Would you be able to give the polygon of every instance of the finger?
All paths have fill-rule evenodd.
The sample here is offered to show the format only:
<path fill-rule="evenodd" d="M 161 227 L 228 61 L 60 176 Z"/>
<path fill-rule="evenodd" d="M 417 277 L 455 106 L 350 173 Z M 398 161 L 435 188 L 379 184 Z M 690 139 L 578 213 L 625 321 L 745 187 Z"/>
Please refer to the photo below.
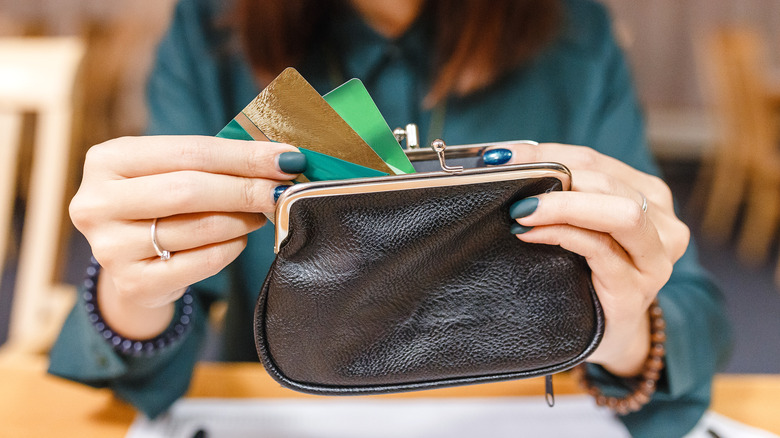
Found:
<path fill-rule="evenodd" d="M 626 297 L 639 296 L 640 302 L 634 303 L 642 307 L 652 299 L 652 294 L 659 289 L 671 274 L 671 267 L 667 276 L 643 275 L 636 269 L 632 258 L 617 241 L 608 234 L 567 225 L 552 225 L 537 227 L 525 233 L 517 235 L 519 239 L 529 243 L 556 245 L 583 256 L 592 270 L 594 286 L 599 293 L 600 298 L 605 306 L 609 306 L 618 300 L 624 308 Z M 654 278 L 659 278 L 658 284 L 648 284 Z"/>
<path fill-rule="evenodd" d="M 296 147 L 282 143 L 235 140 L 204 136 L 156 136 L 154 137 L 128 137 L 116 139 L 91 148 L 88 153 L 85 167 L 98 172 L 107 172 L 114 178 L 128 178 L 187 170 L 251 177 L 265 177 L 273 179 L 290 179 L 289 174 L 281 171 L 278 165 L 278 156 L 284 152 L 298 152 Z M 86 176 L 94 173 L 85 171 Z"/>
<path fill-rule="evenodd" d="M 566 224 L 611 235 L 626 251 L 632 259 L 637 268 L 643 271 L 653 271 L 663 258 L 655 257 L 658 253 L 667 255 L 655 228 L 641 208 L 635 201 L 623 197 L 593 193 L 571 192 L 552 192 L 538 197 L 538 206 L 531 214 L 518 220 L 521 225 L 533 227 L 544 225 Z"/>
<path fill-rule="evenodd" d="M 194 213 L 196 214 L 179 215 L 168 217 L 158 220 L 157 227 L 157 235 L 158 243 L 165 248 L 176 252 L 208 245 L 214 243 L 229 241 L 246 235 L 265 225 L 267 219 L 262 214 L 252 213 Z M 142 231 L 147 227 L 143 226 Z"/>
<path fill-rule="evenodd" d="M 207 245 L 228 241 L 250 233 L 262 227 L 267 221 L 264 215 L 255 213 L 237 213 L 209 212 L 177 215 L 158 219 L 155 231 L 157 242 L 160 248 L 174 253 Z M 114 249 L 129 259 L 134 260 L 141 260 L 157 256 L 151 241 L 151 220 L 139 220 L 128 222 L 121 222 L 121 228 L 122 240 L 113 242 Z"/>
<path fill-rule="evenodd" d="M 687 247 L 690 235 L 687 226 L 675 215 L 670 195 L 663 188 L 657 189 L 650 188 L 655 195 L 656 201 L 609 175 L 603 173 L 584 170 L 573 171 L 573 191 L 588 192 L 629 198 L 635 201 L 650 219 L 662 242 L 668 256 L 675 261 L 681 257 Z"/>
<path fill-rule="evenodd" d="M 589 147 L 566 145 L 554 143 L 544 143 L 537 145 L 518 143 L 502 147 L 510 150 L 512 155 L 506 164 L 513 164 L 537 162 L 555 162 L 564 164 L 572 170 L 596 170 L 612 175 L 637 189 L 645 184 L 645 180 L 651 176 L 637 170 L 615 158 L 602 154 Z M 492 150 L 497 148 L 491 148 L 484 153 Z"/>
<path fill-rule="evenodd" d="M 621 246 L 609 234 L 567 225 L 548 225 L 536 227 L 522 234 L 516 236 L 524 242 L 559 246 L 584 257 L 593 271 L 598 273 L 601 278 L 626 278 L 625 274 L 634 268 L 631 258 Z"/>
<path fill-rule="evenodd" d="M 572 170 L 572 191 L 592 193 L 597 193 L 631 199 L 641 206 L 642 206 L 646 199 L 641 191 L 636 190 L 622 181 L 607 174 L 602 172 L 587 170 Z"/>
<path fill-rule="evenodd" d="M 186 213 L 207 212 L 271 212 L 275 209 L 274 189 L 284 182 L 258 178 L 249 178 L 192 171 L 182 171 L 108 182 L 103 184 L 108 193 L 102 198 L 112 206 L 92 206 L 95 211 L 107 211 L 116 217 L 127 219 L 148 219 Z"/>
<path fill-rule="evenodd" d="M 194 284 L 218 273 L 227 265 L 237 258 L 246 245 L 246 235 L 232 240 L 177 252 L 168 260 L 162 261 L 158 258 L 152 258 L 140 261 L 122 272 L 110 271 L 120 294 L 132 296 L 141 304 L 149 306 L 157 306 L 171 302 L 170 294 L 176 293 L 181 290 L 182 285 Z"/>

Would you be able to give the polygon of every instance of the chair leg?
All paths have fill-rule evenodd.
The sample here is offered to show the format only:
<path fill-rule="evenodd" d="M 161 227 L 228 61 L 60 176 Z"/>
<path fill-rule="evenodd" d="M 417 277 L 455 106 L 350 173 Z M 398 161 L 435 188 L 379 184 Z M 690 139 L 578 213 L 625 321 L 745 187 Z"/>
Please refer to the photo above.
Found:
<path fill-rule="evenodd" d="M 704 213 L 709 199 L 713 180 L 715 175 L 713 170 L 715 167 L 715 160 L 711 157 L 703 157 L 695 178 L 693 187 L 687 203 L 684 207 L 686 216 L 694 218 L 698 221 L 702 221 L 704 217 Z"/>
<path fill-rule="evenodd" d="M 719 160 L 715 164 L 710 190 L 704 210 L 702 221 L 702 231 L 706 238 L 718 244 L 723 244 L 729 240 L 738 215 L 746 184 L 746 175 L 742 167 L 736 163 L 728 163 Z"/>
<path fill-rule="evenodd" d="M 71 109 L 56 109 L 39 114 L 28 202 L 22 234 L 20 254 L 9 330 L 8 347 L 30 353 L 44 353 L 50 348 L 76 298 L 75 288 L 69 285 L 63 285 L 56 279 L 60 257 L 60 242 L 62 218 L 65 213 L 65 183 L 67 176 L 72 114 Z"/>
<path fill-rule="evenodd" d="M 776 287 L 780 292 L 780 255 L 778 258 L 778 262 L 775 274 L 775 283 Z"/>
<path fill-rule="evenodd" d="M 12 226 L 13 207 L 16 190 L 16 176 L 18 152 L 21 134 L 22 117 L 18 114 L 0 112 L 0 160 L 0 275 L 2 274 L 9 244 L 8 239 Z"/>
<path fill-rule="evenodd" d="M 744 222 L 740 234 L 737 252 L 740 259 L 749 264 L 755 265 L 764 262 L 768 256 L 768 252 L 780 222 L 780 182 L 776 182 L 769 178 L 756 175 L 748 199 L 748 206 Z"/>

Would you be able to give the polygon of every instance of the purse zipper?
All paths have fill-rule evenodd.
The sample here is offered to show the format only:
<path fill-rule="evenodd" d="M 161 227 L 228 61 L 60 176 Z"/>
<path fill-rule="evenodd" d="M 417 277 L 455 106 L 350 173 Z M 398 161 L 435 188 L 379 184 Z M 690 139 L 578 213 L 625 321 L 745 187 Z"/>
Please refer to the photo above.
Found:
<path fill-rule="evenodd" d="M 553 407 L 555 403 L 555 399 L 553 389 L 553 379 L 552 374 L 545 375 L 545 399 L 549 407 Z"/>

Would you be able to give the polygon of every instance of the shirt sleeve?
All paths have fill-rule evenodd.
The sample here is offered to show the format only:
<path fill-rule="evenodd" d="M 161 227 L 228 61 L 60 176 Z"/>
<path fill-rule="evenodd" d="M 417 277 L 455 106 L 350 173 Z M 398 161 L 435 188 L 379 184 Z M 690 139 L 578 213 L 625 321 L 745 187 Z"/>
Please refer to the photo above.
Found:
<path fill-rule="evenodd" d="M 50 353 L 49 373 L 95 387 L 112 389 L 116 395 L 134 405 L 152 419 L 163 412 L 178 398 L 186 392 L 198 353 L 201 340 L 204 336 L 206 323 L 203 303 L 196 297 L 193 301 L 193 308 L 191 328 L 181 338 L 170 345 L 147 356 L 143 355 L 136 357 L 117 352 L 100 334 L 89 320 L 83 302 L 79 300 L 70 313 L 58 338 Z M 177 306 L 175 321 L 178 317 L 181 306 Z"/>
<path fill-rule="evenodd" d="M 135 357 L 116 352 L 89 321 L 83 300 L 78 300 L 67 319 L 57 340 L 50 353 L 49 373 L 96 387 L 107 387 L 152 418 L 165 411 L 172 403 L 186 392 L 206 331 L 209 305 L 224 292 L 225 278 L 221 274 L 201 282 L 193 290 L 193 311 L 191 327 L 177 342 L 149 356 Z M 208 55 L 208 26 L 204 26 L 203 20 L 210 19 L 200 0 L 184 0 L 177 5 L 171 26 L 158 48 L 157 59 L 148 82 L 148 101 L 150 118 L 148 128 L 149 134 L 192 134 L 213 135 L 222 127 L 218 125 L 222 118 L 211 114 L 222 111 L 216 98 L 211 99 L 214 64 Z"/>
<path fill-rule="evenodd" d="M 725 363 L 730 349 L 730 328 L 725 315 L 722 293 L 699 264 L 695 246 L 692 240 L 685 254 L 675 265 L 672 276 L 659 293 L 659 302 L 664 312 L 667 333 L 665 367 L 658 389 L 650 403 L 638 412 L 620 417 L 634 437 L 677 436 L 681 430 L 690 430 L 709 406 L 711 383 L 716 370 Z M 659 175 L 658 168 L 651 155 L 646 141 L 641 110 L 634 92 L 629 68 L 624 56 L 612 37 L 606 12 L 602 10 L 597 20 L 600 24 L 597 28 L 605 29 L 601 38 L 602 61 L 601 90 L 592 118 L 593 146 L 643 172 Z M 614 396 L 626 396 L 629 390 L 623 380 L 611 375 L 600 367 L 590 364 L 587 371 L 604 393 Z"/>

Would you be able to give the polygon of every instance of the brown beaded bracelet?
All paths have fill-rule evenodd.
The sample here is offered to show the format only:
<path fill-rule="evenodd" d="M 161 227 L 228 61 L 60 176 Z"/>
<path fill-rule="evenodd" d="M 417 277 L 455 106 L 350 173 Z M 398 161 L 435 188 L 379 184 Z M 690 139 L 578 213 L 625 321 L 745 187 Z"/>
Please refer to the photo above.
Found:
<path fill-rule="evenodd" d="M 624 415 L 640 410 L 642 406 L 648 403 L 656 389 L 664 364 L 666 334 L 665 333 L 665 321 L 663 317 L 663 312 L 656 298 L 651 305 L 649 309 L 651 332 L 651 348 L 641 373 L 632 380 L 636 382 L 634 390 L 628 395 L 622 398 L 605 396 L 589 379 L 584 363 L 575 367 L 574 372 L 584 390 L 594 397 L 598 406 L 606 406 L 613 410 L 620 415 Z"/>

